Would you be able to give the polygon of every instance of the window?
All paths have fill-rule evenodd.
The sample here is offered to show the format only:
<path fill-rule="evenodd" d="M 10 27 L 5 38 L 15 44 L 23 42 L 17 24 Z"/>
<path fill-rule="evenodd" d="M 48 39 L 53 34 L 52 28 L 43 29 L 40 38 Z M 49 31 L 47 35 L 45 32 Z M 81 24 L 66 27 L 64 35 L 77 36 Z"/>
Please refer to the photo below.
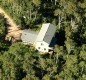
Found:
<path fill-rule="evenodd" d="M 26 35 L 25 33 L 24 35 Z"/>
<path fill-rule="evenodd" d="M 46 48 L 43 49 L 46 50 Z"/>
<path fill-rule="evenodd" d="M 44 45 L 42 42 L 41 45 Z"/>
<path fill-rule="evenodd" d="M 40 49 L 40 47 L 37 48 Z"/>

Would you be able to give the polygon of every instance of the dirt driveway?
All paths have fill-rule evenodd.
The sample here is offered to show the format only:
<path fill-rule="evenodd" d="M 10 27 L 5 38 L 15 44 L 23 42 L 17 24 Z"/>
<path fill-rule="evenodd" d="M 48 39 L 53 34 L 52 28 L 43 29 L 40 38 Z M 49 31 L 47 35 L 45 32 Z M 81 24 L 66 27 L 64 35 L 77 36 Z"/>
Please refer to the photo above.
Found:
<path fill-rule="evenodd" d="M 20 39 L 20 38 L 22 31 L 22 29 L 21 31 L 18 25 L 16 25 L 16 24 L 10 16 L 8 16 L 6 12 L 1 8 L 0 9 L 0 13 L 4 15 L 4 16 L 7 20 L 9 25 L 11 26 L 9 27 L 8 28 L 8 32 L 7 30 L 8 34 L 6 35 L 6 39 L 14 38 L 16 41 L 16 39 Z"/>

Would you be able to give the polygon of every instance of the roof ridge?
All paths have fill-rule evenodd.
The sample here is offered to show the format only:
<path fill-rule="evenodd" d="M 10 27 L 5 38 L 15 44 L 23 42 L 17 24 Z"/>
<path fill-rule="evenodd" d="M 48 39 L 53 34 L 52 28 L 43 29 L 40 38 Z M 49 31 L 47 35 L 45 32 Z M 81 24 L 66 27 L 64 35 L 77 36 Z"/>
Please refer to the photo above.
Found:
<path fill-rule="evenodd" d="M 45 37 L 47 32 L 48 32 L 48 31 L 50 24 L 49 25 L 44 37 L 43 36 L 43 41 Z"/>
<path fill-rule="evenodd" d="M 37 37 L 36 41 L 43 41 L 46 33 L 49 27 L 50 23 L 45 23 L 47 24 L 42 24 L 41 30 L 40 31 Z M 40 35 L 41 37 L 39 40 Z"/>

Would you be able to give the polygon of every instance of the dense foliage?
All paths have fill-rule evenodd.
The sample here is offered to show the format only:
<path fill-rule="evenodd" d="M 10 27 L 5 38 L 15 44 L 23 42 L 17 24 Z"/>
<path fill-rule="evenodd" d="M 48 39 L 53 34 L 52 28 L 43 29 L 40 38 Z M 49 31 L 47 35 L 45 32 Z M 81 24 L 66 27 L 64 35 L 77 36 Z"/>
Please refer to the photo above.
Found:
<path fill-rule="evenodd" d="M 40 24 L 48 22 L 54 24 L 56 27 L 57 25 L 57 33 L 56 35 L 57 39 L 57 43 L 54 48 L 54 53 L 52 54 L 48 54 L 42 55 L 38 52 L 32 47 L 28 45 L 25 45 L 20 42 L 17 42 L 11 45 L 8 45 L 8 42 L 5 41 L 6 29 L 6 21 L 2 15 L 0 17 L 0 80 L 86 80 L 86 0 L 0 0 L 0 7 L 1 7 L 12 17 L 15 22 L 23 28 L 26 28 L 37 29 L 38 26 L 40 28 Z"/>

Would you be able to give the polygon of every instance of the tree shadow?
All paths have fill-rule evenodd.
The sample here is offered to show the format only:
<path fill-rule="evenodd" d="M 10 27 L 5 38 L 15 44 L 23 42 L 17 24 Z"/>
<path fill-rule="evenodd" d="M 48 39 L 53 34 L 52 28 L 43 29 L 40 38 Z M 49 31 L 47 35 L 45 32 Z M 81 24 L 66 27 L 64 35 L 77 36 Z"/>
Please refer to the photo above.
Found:
<path fill-rule="evenodd" d="M 56 8 L 57 7 L 53 4 L 54 2 L 53 0 L 51 3 L 51 0 L 42 0 L 41 2 L 41 6 L 39 10 L 37 11 L 42 14 L 41 18 L 42 16 L 42 22 L 52 22 L 53 20 L 54 18 L 55 20 L 54 12 Z M 45 19 L 45 20 L 44 21 L 44 19 Z"/>
<path fill-rule="evenodd" d="M 85 26 L 81 26 L 83 25 L 79 26 L 78 31 L 74 33 L 73 34 L 73 38 L 74 42 L 78 45 L 76 46 L 83 46 L 81 45 L 86 44 L 86 37 L 84 36 L 83 36 L 85 32 L 86 29 Z"/>
<path fill-rule="evenodd" d="M 58 44 L 60 46 L 64 46 L 64 43 L 66 39 L 65 36 L 65 31 L 60 31 L 58 34 L 57 32 L 55 36 L 56 38 L 56 44 Z"/>
<path fill-rule="evenodd" d="M 58 65 L 59 63 L 57 70 L 58 75 L 62 70 L 62 68 L 66 61 L 64 60 L 62 56 L 60 56 L 59 58 Z"/>

